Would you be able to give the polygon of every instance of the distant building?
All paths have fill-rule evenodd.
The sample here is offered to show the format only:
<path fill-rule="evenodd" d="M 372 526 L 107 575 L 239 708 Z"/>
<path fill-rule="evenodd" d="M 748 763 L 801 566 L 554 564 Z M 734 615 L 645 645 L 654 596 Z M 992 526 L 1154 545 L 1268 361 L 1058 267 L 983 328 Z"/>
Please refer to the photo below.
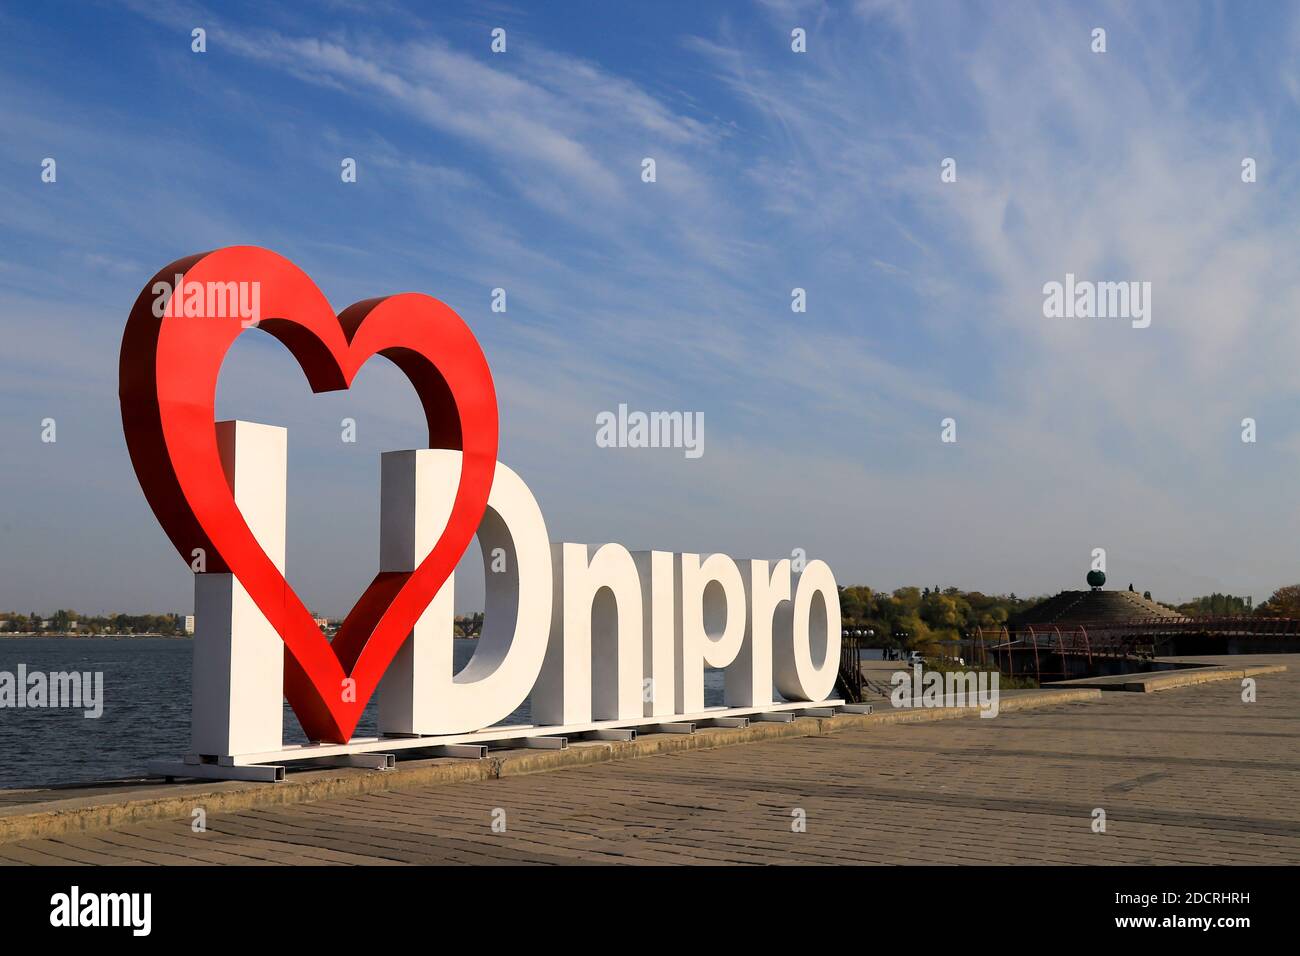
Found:
<path fill-rule="evenodd" d="M 1134 591 L 1104 591 L 1105 575 L 1099 571 L 1091 571 L 1087 579 L 1091 590 L 1083 591 L 1063 591 L 1012 617 L 1006 624 L 1012 630 L 1028 626 L 1034 626 L 1121 623 L 1144 619 L 1177 618 L 1179 614 Z"/>
<path fill-rule="evenodd" d="M 193 635 L 195 631 L 195 615 L 185 615 L 183 619 L 183 632 L 187 635 Z"/>

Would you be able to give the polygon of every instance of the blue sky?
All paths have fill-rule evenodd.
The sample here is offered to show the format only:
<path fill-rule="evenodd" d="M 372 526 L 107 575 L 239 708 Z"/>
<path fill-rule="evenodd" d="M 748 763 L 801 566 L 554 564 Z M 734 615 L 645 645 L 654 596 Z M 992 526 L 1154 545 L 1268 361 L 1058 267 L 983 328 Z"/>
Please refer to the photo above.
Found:
<path fill-rule="evenodd" d="M 1293 355 L 1300 354 L 1296 144 L 1300 40 L 1291 4 L 650 3 L 262 5 L 137 3 L 8 5 L 0 20 L 0 443 L 0 609 L 188 610 L 190 577 L 147 510 L 124 449 L 116 401 L 116 354 L 128 307 L 155 269 L 187 253 L 243 242 L 271 247 L 304 267 L 338 308 L 373 295 L 414 289 L 442 298 L 470 322 L 491 361 L 500 397 L 503 459 L 533 487 L 554 539 L 775 558 L 799 547 L 830 562 L 841 584 L 931 584 L 1033 595 L 1081 585 L 1093 547 L 1106 548 L 1111 580 L 1171 601 L 1218 589 L 1257 597 L 1300 579 L 1290 478 L 1300 457 Z M 420 410 L 397 370 L 373 363 L 350 392 L 311 397 L 294 363 L 270 337 L 246 334 L 223 370 L 217 413 L 288 425 L 290 435 L 289 577 L 311 607 L 341 615 L 373 574 L 377 557 L 378 453 L 420 443 Z M 1153 283 L 1152 327 L 1136 331 L 1125 320 L 1044 319 L 1042 285 L 1065 276 Z M 596 447 L 595 416 L 619 406 L 704 412 L 706 454 Z M 458 606 L 481 606 L 481 571 L 462 576 Z M 357 418 L 358 444 L 339 442 L 340 417 Z M 58 183 L 40 182 L 42 158 L 58 160 Z M 357 159 L 358 182 L 340 182 L 341 158 Z M 508 313 L 489 311 L 495 286 L 508 290 Z M 489 52 L 492 28 L 507 30 L 507 53 Z M 1259 442 L 1240 442 L 1245 416 L 1257 418 Z M 790 51 L 792 28 L 807 29 L 808 53 Z M 958 442 L 939 442 L 944 417 L 957 419 Z M 207 29 L 207 53 L 190 52 L 192 28 Z M 790 312 L 793 287 L 807 289 L 808 312 Z M 39 442 L 44 417 L 58 421 L 58 442 Z M 657 183 L 641 182 L 641 158 L 656 158 Z M 957 159 L 957 182 L 939 181 L 944 157 Z M 1107 29 L 1107 52 L 1091 52 L 1092 28 Z M 1258 161 L 1258 182 L 1240 181 L 1245 156 Z"/>

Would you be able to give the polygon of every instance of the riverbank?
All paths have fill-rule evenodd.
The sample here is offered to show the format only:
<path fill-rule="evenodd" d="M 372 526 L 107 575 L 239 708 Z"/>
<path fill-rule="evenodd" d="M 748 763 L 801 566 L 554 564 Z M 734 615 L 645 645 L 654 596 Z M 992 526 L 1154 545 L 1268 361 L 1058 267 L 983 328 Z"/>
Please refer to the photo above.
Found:
<path fill-rule="evenodd" d="M 37 632 L 0 632 L 0 639 L 9 638 L 38 638 L 82 640 L 105 639 L 109 638 L 118 639 L 150 638 L 155 639 L 192 640 L 193 635 L 185 634 L 141 633 L 100 633 L 92 634 L 81 632 L 57 632 L 39 631 Z"/>

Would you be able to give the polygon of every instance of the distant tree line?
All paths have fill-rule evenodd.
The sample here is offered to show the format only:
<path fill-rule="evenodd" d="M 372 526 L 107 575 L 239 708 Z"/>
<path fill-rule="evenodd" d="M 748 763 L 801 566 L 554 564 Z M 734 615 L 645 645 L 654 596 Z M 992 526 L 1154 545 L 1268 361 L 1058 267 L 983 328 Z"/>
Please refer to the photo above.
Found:
<path fill-rule="evenodd" d="M 1190 617 L 1215 616 L 1247 616 L 1253 613 L 1251 596 L 1244 597 L 1216 592 L 1212 594 L 1196 598 L 1173 608 L 1180 613 Z M 1263 613 L 1263 607 L 1259 610 Z"/>
<path fill-rule="evenodd" d="M 1189 617 L 1232 616 L 1238 617 L 1253 616 L 1273 618 L 1300 618 L 1300 584 L 1280 587 L 1262 604 L 1254 607 L 1252 597 L 1218 593 L 1202 596 L 1171 608 Z"/>
<path fill-rule="evenodd" d="M 466 615 L 459 615 L 454 618 L 454 638 L 478 638 L 481 634 L 483 623 L 483 612 L 476 612 Z"/>
<path fill-rule="evenodd" d="M 138 634 L 185 635 L 184 616 L 173 614 L 134 614 L 84 615 L 72 610 L 61 609 L 46 618 L 34 612 L 28 614 L 0 611 L 0 633 L 98 634 Z M 483 612 L 476 612 L 454 617 L 454 636 L 461 638 L 477 638 L 482 632 Z"/>
<path fill-rule="evenodd" d="M 890 592 L 878 592 L 864 585 L 840 588 L 843 627 L 849 630 L 871 632 L 862 636 L 864 646 L 916 650 L 929 654 L 938 653 L 937 642 L 958 640 L 975 632 L 976 628 L 995 630 L 1017 614 L 1037 604 L 1044 597 L 1020 598 L 1014 593 L 1006 595 L 987 595 L 980 592 L 965 592 L 953 587 L 903 587 Z M 1281 587 L 1264 603 L 1255 607 L 1250 596 L 1239 596 L 1215 592 L 1169 608 L 1190 617 L 1249 616 L 1300 618 L 1300 584 Z"/>
<path fill-rule="evenodd" d="M 70 609 L 59 609 L 46 619 L 36 613 L 0 612 L 0 633 L 31 632 L 36 633 L 119 634 L 143 634 L 184 635 L 184 617 L 176 614 L 134 614 L 84 615 Z"/>
<path fill-rule="evenodd" d="M 62 608 L 47 618 L 35 613 L 0 612 L 0 633 L 71 633 L 91 635 L 104 634 L 143 634 L 184 635 L 184 615 L 156 614 L 132 615 L 127 614 L 85 615 Z M 454 636 L 476 638 L 482 633 L 483 612 L 467 614 L 454 617 Z"/>
<path fill-rule="evenodd" d="M 956 588 L 905 587 L 889 592 L 878 592 L 864 585 L 840 588 L 843 626 L 848 629 L 870 631 L 862 639 L 865 646 L 917 650 L 927 653 L 937 653 L 937 642 L 960 639 L 978 628 L 997 629 L 1014 615 L 1038 602 L 1042 598 L 1021 598 L 1014 595 L 986 595 L 980 592 L 963 592 Z"/>

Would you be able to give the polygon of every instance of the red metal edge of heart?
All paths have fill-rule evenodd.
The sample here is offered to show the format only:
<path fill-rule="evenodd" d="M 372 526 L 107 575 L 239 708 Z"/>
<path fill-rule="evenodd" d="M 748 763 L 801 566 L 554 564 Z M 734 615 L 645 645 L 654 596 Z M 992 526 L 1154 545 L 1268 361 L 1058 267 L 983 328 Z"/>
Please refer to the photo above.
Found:
<path fill-rule="evenodd" d="M 363 710 L 401 644 L 464 553 L 484 514 L 497 459 L 498 415 L 494 385 L 485 356 L 467 324 L 449 306 L 425 294 L 407 293 L 359 301 L 336 315 L 313 280 L 289 260 L 262 247 L 232 246 L 179 259 L 158 272 L 137 297 L 124 331 L 119 364 L 119 395 L 124 431 L 134 470 L 154 514 L 187 565 L 198 548 L 206 555 L 206 573 L 232 573 L 285 643 L 285 695 L 310 740 L 343 743 L 350 739 Z M 461 450 L 463 457 L 461 475 L 449 522 L 431 553 L 412 573 L 379 572 L 349 613 L 332 643 L 326 638 L 299 597 L 258 544 L 237 507 L 220 460 L 215 425 L 215 394 L 222 362 L 237 336 L 258 329 L 271 334 L 293 353 L 314 393 L 347 389 L 366 360 L 380 354 L 398 366 L 414 387 L 427 418 L 429 447 Z M 218 283 L 260 283 L 260 322 L 252 329 L 238 316 L 155 314 L 156 283 L 172 284 L 183 275 L 182 290 Z M 353 699 L 344 691 L 350 676 Z"/>

